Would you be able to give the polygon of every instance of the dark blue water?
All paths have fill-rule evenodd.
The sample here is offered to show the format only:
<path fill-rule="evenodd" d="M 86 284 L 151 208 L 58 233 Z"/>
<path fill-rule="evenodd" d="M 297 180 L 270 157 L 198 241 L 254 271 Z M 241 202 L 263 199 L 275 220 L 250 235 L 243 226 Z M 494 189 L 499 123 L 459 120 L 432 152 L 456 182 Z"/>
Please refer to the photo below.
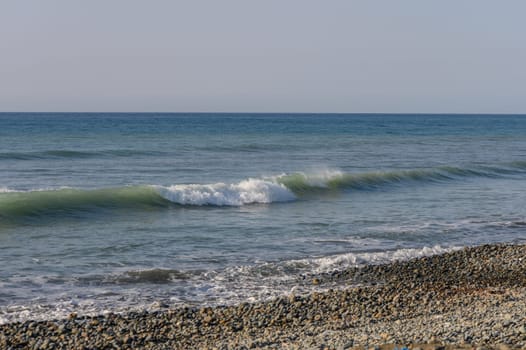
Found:
<path fill-rule="evenodd" d="M 525 238 L 526 160 L 526 116 L 496 115 L 172 114 L 5 114 L 0 115 L 0 265 L 0 321 L 60 317 L 70 312 L 95 313 L 198 303 L 216 304 L 269 298 L 292 290 L 308 291 L 312 287 L 299 285 L 298 277 L 307 272 L 340 269 L 358 264 L 382 262 L 489 242 L 521 242 Z"/>

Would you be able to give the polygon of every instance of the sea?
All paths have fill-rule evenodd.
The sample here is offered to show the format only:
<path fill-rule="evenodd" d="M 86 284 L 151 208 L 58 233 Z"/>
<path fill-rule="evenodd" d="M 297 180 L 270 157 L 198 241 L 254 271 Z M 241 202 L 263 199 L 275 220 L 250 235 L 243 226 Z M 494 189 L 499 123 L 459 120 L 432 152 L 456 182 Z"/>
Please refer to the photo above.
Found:
<path fill-rule="evenodd" d="M 526 115 L 355 114 L 143 113 L 0 113 L 0 323 L 63 318 L 72 313 L 87 315 L 164 309 L 182 306 L 226 305 L 262 301 L 292 293 L 298 294 L 342 286 L 310 283 L 312 274 L 332 273 L 356 266 L 386 263 L 489 243 L 526 243 Z"/>

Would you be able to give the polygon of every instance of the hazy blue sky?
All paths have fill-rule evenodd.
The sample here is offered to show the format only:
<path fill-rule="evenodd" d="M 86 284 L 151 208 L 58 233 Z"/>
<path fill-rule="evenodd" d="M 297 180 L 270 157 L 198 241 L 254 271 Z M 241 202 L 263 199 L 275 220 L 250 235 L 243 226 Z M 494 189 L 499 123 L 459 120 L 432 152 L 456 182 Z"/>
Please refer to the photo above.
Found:
<path fill-rule="evenodd" d="M 295 112 L 445 112 L 526 113 L 526 1 L 432 1 L 420 0 L 352 1 L 264 0 L 214 1 L 52 0 L 0 0 L 0 111 L 216 111 Z"/>

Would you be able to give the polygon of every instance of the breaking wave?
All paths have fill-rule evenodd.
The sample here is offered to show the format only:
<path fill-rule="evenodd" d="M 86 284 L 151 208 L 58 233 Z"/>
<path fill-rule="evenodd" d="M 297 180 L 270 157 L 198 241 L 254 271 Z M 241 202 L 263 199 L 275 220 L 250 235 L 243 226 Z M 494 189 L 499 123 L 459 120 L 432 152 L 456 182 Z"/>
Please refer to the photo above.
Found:
<path fill-rule="evenodd" d="M 252 178 L 235 183 L 191 184 L 177 184 L 169 186 L 148 185 L 88 190 L 66 188 L 51 190 L 18 191 L 0 186 L 0 222 L 19 218 L 45 216 L 49 214 L 64 215 L 107 209 L 150 208 L 178 205 L 183 206 L 240 206 L 259 203 L 264 204 L 293 201 L 299 199 L 311 199 L 317 195 L 327 193 L 341 193 L 351 191 L 368 191 L 415 184 L 433 183 L 440 184 L 464 178 L 475 177 L 497 178 L 522 175 L 526 172 L 526 162 L 516 162 L 498 167 L 477 167 L 471 168 L 449 167 L 392 171 L 382 171 L 358 173 L 346 173 L 339 171 L 328 170 L 316 173 L 296 173 L 256 179 Z"/>

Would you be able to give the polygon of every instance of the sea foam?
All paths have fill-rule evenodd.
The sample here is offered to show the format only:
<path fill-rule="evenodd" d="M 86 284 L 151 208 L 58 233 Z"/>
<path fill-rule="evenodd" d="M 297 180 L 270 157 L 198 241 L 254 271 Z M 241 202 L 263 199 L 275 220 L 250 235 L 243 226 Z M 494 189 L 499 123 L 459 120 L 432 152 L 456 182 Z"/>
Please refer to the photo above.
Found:
<path fill-rule="evenodd" d="M 249 179 L 233 184 L 218 183 L 212 184 L 202 184 L 174 185 L 168 187 L 156 186 L 161 196 L 170 201 L 178 204 L 189 205 L 239 206 L 247 204 L 260 203 L 284 202 L 296 200 L 296 196 L 282 184 L 258 179 Z"/>
<path fill-rule="evenodd" d="M 14 190 L 12 190 L 8 188 L 2 187 L 0 187 L 0 193 L 6 193 L 17 192 Z"/>

